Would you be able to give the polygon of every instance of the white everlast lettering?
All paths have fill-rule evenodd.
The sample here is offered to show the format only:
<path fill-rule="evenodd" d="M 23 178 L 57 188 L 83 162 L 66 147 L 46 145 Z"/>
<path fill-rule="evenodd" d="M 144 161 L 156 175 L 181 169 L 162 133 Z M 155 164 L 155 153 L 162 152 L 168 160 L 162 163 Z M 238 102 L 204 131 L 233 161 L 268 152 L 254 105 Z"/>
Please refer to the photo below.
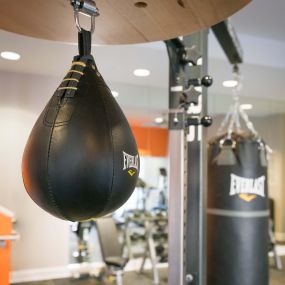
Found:
<path fill-rule="evenodd" d="M 261 176 L 261 177 L 253 179 L 252 178 L 248 178 L 240 177 L 234 174 L 231 174 L 231 176 L 230 195 L 245 194 L 253 194 L 261 196 L 261 197 L 265 197 L 265 176 Z"/>
<path fill-rule="evenodd" d="M 134 168 L 138 170 L 138 155 L 133 156 L 123 151 L 123 155 L 124 165 L 123 170 L 131 168 Z"/>

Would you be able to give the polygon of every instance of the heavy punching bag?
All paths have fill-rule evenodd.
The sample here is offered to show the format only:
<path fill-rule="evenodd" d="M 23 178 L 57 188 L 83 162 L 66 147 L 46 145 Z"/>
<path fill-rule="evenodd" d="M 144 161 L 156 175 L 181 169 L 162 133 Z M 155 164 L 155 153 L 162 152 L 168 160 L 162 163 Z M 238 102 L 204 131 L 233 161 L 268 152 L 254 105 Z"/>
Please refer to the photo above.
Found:
<path fill-rule="evenodd" d="M 117 209 L 129 198 L 134 189 L 139 172 L 139 156 L 135 140 L 129 125 L 123 113 L 98 70 L 91 54 L 91 33 L 82 29 L 79 35 L 79 55 L 74 57 L 71 67 L 38 119 L 33 128 L 24 151 L 22 166 L 22 171 L 25 188 L 32 199 L 42 208 L 56 217 L 73 221 L 80 221 L 105 215 Z"/>
<path fill-rule="evenodd" d="M 209 142 L 208 180 L 208 197 L 207 222 L 208 226 L 207 235 L 207 259 L 208 285 L 268 285 L 268 220 L 267 167 L 266 149 L 264 142 L 252 133 L 240 133 L 232 132 L 216 137 Z"/>

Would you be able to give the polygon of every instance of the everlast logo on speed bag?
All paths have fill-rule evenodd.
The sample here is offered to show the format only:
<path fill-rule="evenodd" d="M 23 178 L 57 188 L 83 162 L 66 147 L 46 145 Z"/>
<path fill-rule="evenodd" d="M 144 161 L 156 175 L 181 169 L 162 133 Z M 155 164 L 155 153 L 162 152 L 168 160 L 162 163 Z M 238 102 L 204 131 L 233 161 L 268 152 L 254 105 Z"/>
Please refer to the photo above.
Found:
<path fill-rule="evenodd" d="M 137 171 L 130 169 L 132 168 L 136 169 L 138 172 L 139 166 L 139 156 L 137 155 L 134 156 L 127 153 L 123 151 L 123 157 L 124 165 L 123 170 L 125 170 L 129 169 L 128 172 L 130 176 L 133 176 L 136 172 Z"/>
<path fill-rule="evenodd" d="M 265 197 L 265 176 L 262 176 L 258 178 L 248 178 L 240 177 L 234 174 L 231 174 L 230 195 L 230 196 L 237 195 L 241 195 L 239 197 L 244 200 L 248 202 L 249 202 L 255 198 L 256 198 L 256 195 L 263 197 Z"/>

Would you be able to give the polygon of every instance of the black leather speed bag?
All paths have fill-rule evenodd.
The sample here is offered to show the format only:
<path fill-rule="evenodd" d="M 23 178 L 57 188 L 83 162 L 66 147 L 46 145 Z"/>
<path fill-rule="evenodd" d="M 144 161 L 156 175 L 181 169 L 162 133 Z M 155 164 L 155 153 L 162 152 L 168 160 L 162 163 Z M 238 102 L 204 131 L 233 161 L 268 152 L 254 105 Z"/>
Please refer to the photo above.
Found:
<path fill-rule="evenodd" d="M 22 166 L 22 171 L 25 188 L 32 199 L 42 208 L 51 214 L 59 218 L 74 221 L 87 220 L 105 215 L 119 208 L 131 195 L 135 187 L 139 172 L 139 156 L 135 140 L 129 125 L 123 113 L 100 74 L 91 55 L 76 56 L 67 74 L 41 114 L 33 128 L 24 151 Z"/>
<path fill-rule="evenodd" d="M 207 285 L 268 285 L 268 248 L 269 244 L 268 237 L 268 218 L 269 214 L 268 207 L 267 182 L 267 164 L 265 147 L 263 142 L 249 135 L 234 134 L 230 141 L 223 137 L 217 137 L 212 140 L 209 146 L 208 179 L 208 197 L 207 222 L 208 226 L 207 239 Z"/>

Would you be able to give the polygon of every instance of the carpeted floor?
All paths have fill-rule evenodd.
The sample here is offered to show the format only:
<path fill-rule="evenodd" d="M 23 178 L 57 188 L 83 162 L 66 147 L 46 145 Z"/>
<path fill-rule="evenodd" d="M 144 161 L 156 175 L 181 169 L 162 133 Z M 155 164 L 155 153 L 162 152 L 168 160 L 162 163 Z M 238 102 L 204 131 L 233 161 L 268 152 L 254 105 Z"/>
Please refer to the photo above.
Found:
<path fill-rule="evenodd" d="M 39 282 L 21 283 L 16 284 L 18 285 L 106 285 L 99 282 L 94 278 L 83 278 L 81 279 L 63 279 L 44 281 Z M 124 275 L 124 285 L 149 285 L 153 284 L 152 281 L 152 277 L 151 272 L 147 272 L 143 274 L 139 274 L 135 272 L 129 272 Z M 281 272 L 271 267 L 270 274 L 270 285 L 285 285 L 285 257 L 282 258 L 284 268 Z M 161 280 L 160 285 L 167 285 L 167 271 L 168 270 L 164 269 L 160 271 L 160 276 Z M 254 285 L 259 285 L 257 284 L 251 284 Z"/>

